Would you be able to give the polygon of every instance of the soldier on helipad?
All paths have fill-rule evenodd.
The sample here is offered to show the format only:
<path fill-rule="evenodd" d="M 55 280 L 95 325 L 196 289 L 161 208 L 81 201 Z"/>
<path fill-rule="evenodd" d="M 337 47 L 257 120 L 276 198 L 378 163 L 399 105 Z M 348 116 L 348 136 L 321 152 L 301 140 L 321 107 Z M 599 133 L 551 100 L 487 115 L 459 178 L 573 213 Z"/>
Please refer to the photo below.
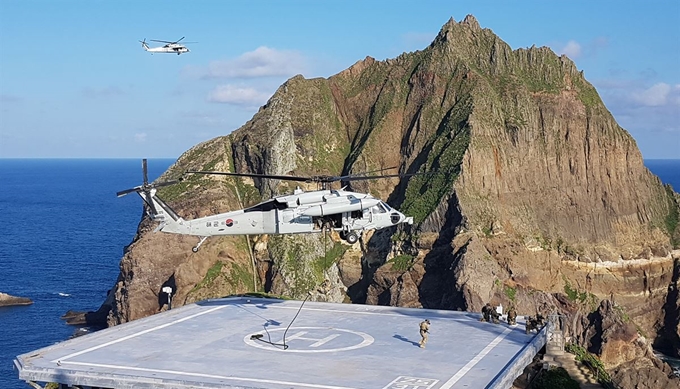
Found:
<path fill-rule="evenodd" d="M 516 310 L 514 306 L 511 306 L 507 314 L 507 320 L 509 325 L 516 325 L 516 319 L 517 315 Z"/>
<path fill-rule="evenodd" d="M 419 343 L 420 348 L 425 348 L 426 343 L 427 343 L 430 324 L 430 322 L 428 318 L 420 323 L 420 330 L 421 340 Z"/>
<path fill-rule="evenodd" d="M 490 310 L 492 309 L 489 302 L 486 305 L 482 307 L 482 316 L 479 321 L 488 322 L 490 321 Z"/>
<path fill-rule="evenodd" d="M 496 324 L 498 324 L 500 315 L 491 305 L 492 304 L 488 303 L 482 308 L 482 318 L 480 318 L 480 321 L 487 322 L 492 322 Z"/>

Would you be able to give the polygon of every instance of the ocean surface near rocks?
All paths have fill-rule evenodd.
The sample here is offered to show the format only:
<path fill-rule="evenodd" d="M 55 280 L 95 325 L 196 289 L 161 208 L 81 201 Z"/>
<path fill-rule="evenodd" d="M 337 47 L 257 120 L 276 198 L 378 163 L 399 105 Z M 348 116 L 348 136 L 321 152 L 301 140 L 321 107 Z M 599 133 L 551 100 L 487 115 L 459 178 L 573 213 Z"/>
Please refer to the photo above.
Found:
<path fill-rule="evenodd" d="M 35 302 L 30 306 L 0 307 L 0 389 L 24 389 L 30 387 L 18 378 L 18 373 L 13 367 L 13 359 L 18 355 L 68 339 L 78 329 L 65 323 L 59 317 L 70 310 L 90 311 L 99 308 L 116 279 L 124 247 L 131 242 L 142 215 L 142 200 L 134 194 L 119 198 L 114 194 L 118 191 L 140 185 L 142 181 L 141 161 L 129 159 L 0 159 L 0 214 L 3 218 L 0 231 L 0 292 L 31 299 Z M 680 159 L 674 160 L 645 160 L 646 167 L 680 192 Z M 150 159 L 149 164 L 149 179 L 154 180 L 175 161 L 170 159 Z"/>
<path fill-rule="evenodd" d="M 142 184 L 141 160 L 125 159 L 0 159 L 0 214 L 3 218 L 0 231 L 0 292 L 32 299 L 34 303 L 28 306 L 0 307 L 0 388 L 9 389 L 30 388 L 21 380 L 13 366 L 13 359 L 18 355 L 68 339 L 77 328 L 65 324 L 60 317 L 69 310 L 94 311 L 104 302 L 107 291 L 115 284 L 124 247 L 131 242 L 143 212 L 142 200 L 134 194 L 118 198 L 115 192 Z M 175 161 L 170 159 L 156 160 L 152 159 L 148 161 L 150 181 L 155 179 Z"/>

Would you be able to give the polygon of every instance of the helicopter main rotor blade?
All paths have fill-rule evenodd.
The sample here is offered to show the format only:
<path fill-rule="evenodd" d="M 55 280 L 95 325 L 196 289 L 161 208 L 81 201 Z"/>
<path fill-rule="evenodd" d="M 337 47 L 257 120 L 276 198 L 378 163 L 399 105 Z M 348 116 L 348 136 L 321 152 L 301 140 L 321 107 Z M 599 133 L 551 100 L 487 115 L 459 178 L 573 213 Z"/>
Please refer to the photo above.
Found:
<path fill-rule="evenodd" d="M 362 172 L 354 174 L 355 175 L 359 175 L 370 174 L 378 172 L 383 172 L 381 171 L 388 170 L 396 169 L 399 167 L 397 166 L 393 166 L 395 167 L 390 167 L 378 169 L 372 171 Z"/>
<path fill-rule="evenodd" d="M 371 171 L 363 172 L 336 177 L 334 177 L 336 182 L 337 181 L 351 179 L 355 177 L 367 177 L 366 175 L 378 172 L 381 172 L 386 170 L 397 169 L 398 167 L 394 166 L 396 167 L 391 167 L 383 168 Z M 372 176 L 375 177 L 382 178 L 382 176 Z"/>
<path fill-rule="evenodd" d="M 386 178 L 405 178 L 414 176 L 419 175 L 427 175 L 439 173 L 441 172 L 431 171 L 429 172 L 420 172 L 399 174 L 383 175 L 367 176 L 355 175 L 351 175 L 340 177 L 341 181 L 351 181 L 368 180 Z"/>
<path fill-rule="evenodd" d="M 271 175 L 248 173 L 234 173 L 228 172 L 206 171 L 187 171 L 187 173 L 197 174 L 212 175 L 222 175 L 240 177 L 262 178 L 275 179 L 295 181 L 302 182 L 311 182 L 315 181 L 315 177 L 305 177 L 282 175 Z"/>
<path fill-rule="evenodd" d="M 310 176 L 306 177 L 302 176 L 280 175 L 272 175 L 249 173 L 238 173 L 211 171 L 188 171 L 186 173 L 212 175 L 221 175 L 239 177 L 245 177 L 284 180 L 302 182 L 313 182 L 325 184 L 339 181 L 368 180 L 384 178 L 392 178 L 397 177 L 402 178 L 424 173 L 399 174 L 381 175 L 364 175 L 384 170 L 393 169 L 397 167 L 390 167 L 368 172 L 342 176 L 334 176 L 326 175 Z"/>
<path fill-rule="evenodd" d="M 369 180 L 385 178 L 402 178 L 409 177 L 418 173 L 414 173 L 412 174 L 396 174 L 386 175 L 364 176 L 352 175 L 340 177 L 339 176 L 339 180 L 344 181 L 350 181 Z"/>

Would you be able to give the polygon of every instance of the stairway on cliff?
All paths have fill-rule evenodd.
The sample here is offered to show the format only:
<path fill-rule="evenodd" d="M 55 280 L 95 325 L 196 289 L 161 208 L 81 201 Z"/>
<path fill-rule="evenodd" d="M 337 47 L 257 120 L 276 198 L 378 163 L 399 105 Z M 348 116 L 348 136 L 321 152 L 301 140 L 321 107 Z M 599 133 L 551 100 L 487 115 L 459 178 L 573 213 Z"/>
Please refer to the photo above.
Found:
<path fill-rule="evenodd" d="M 544 368 L 548 368 L 552 366 L 561 367 L 566 370 L 570 377 L 578 383 L 581 389 L 603 388 L 602 387 L 592 373 L 588 366 L 577 361 L 575 355 L 564 351 L 565 349 L 565 337 L 563 331 L 550 323 L 548 330 L 548 337 L 546 343 L 546 352 L 543 358 Z"/>
<path fill-rule="evenodd" d="M 579 383 L 581 389 L 603 388 L 597 381 L 588 367 L 584 364 L 580 363 L 575 359 L 575 355 L 568 353 L 565 353 L 551 357 L 553 358 L 551 365 L 562 367 L 566 370 L 571 378 Z"/>

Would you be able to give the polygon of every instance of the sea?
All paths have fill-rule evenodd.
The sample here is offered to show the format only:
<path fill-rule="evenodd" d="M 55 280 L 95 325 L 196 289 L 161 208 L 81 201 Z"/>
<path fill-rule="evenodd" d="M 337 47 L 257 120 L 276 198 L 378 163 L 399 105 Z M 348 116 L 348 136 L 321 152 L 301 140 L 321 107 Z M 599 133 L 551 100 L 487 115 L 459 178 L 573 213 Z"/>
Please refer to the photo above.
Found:
<path fill-rule="evenodd" d="M 135 193 L 117 199 L 115 192 L 142 184 L 141 160 L 128 159 L 0 159 L 0 214 L 3 218 L 0 228 L 0 292 L 33 299 L 33 305 L 0 308 L 0 389 L 26 389 L 30 387 L 19 378 L 12 362 L 16 356 L 69 339 L 80 329 L 66 324 L 60 317 L 69 310 L 90 311 L 97 310 L 116 281 L 124 248 L 132 241 L 143 212 L 141 200 Z M 646 166 L 664 182 L 672 185 L 676 191 L 680 191 L 680 159 L 674 160 L 645 160 Z M 158 177 L 173 163 L 174 159 L 150 159 L 148 163 L 149 181 Z M 669 359 L 679 367 L 680 361 Z"/>
<path fill-rule="evenodd" d="M 107 291 L 115 285 L 124 248 L 132 241 L 143 213 L 142 200 L 134 193 L 118 198 L 116 192 L 139 185 L 143 182 L 142 162 L 134 159 L 0 159 L 0 214 L 4 220 L 0 223 L 0 292 L 31 299 L 35 302 L 30 306 L 0 307 L 0 389 L 25 389 L 30 387 L 18 378 L 18 372 L 14 369 L 13 360 L 17 355 L 32 351 L 70 338 L 78 328 L 66 324 L 60 317 L 69 310 L 90 311 L 98 309 L 106 297 Z M 149 159 L 148 164 L 149 182 L 161 175 L 175 161 L 171 159 Z"/>

